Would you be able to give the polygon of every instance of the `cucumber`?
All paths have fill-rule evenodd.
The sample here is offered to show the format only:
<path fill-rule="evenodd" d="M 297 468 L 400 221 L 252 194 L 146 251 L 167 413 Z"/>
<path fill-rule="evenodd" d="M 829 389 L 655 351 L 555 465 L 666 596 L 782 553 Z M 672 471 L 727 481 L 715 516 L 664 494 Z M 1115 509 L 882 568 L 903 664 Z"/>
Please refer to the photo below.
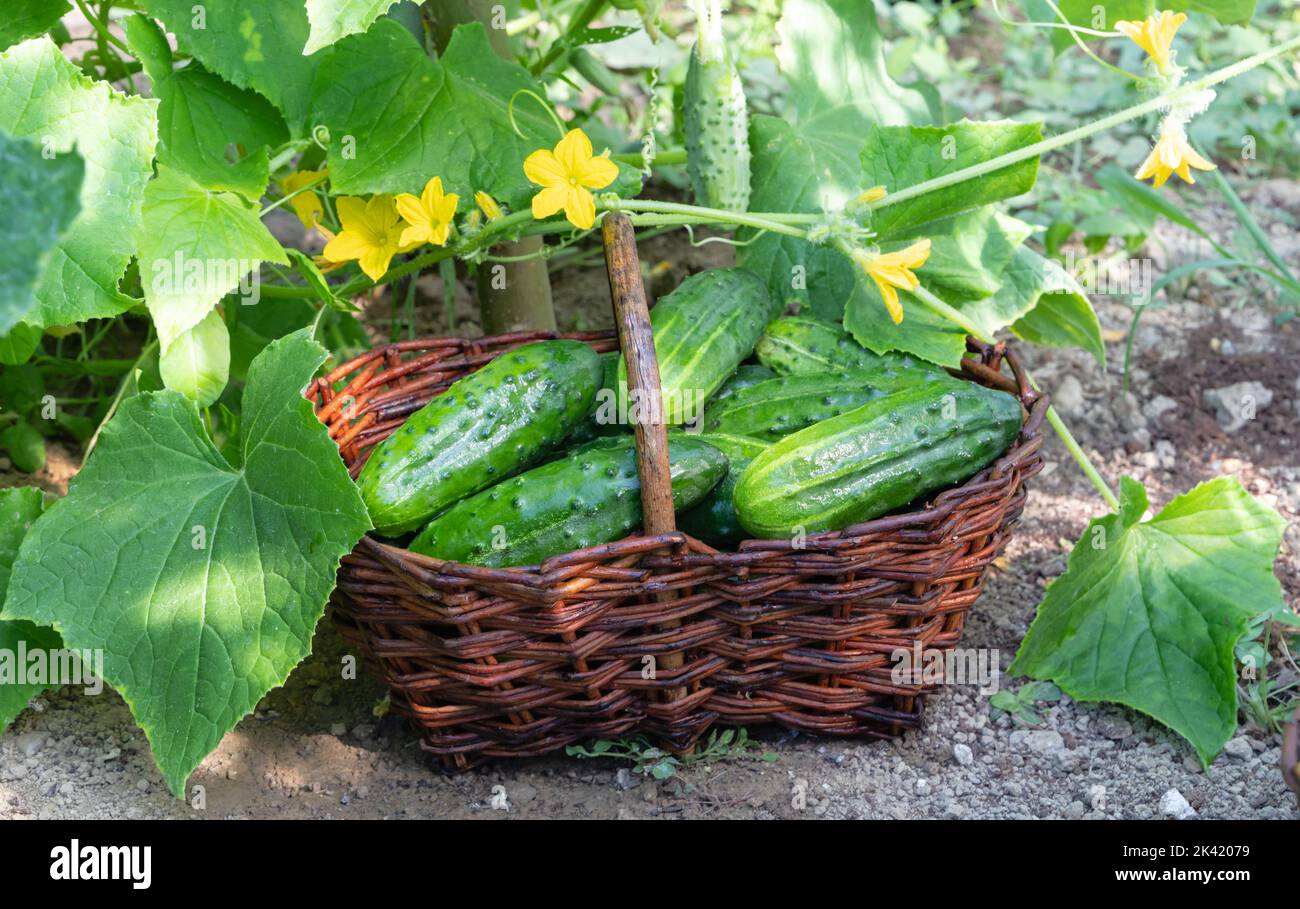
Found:
<path fill-rule="evenodd" d="M 755 346 L 755 353 L 762 364 L 783 375 L 818 373 L 839 370 L 869 370 L 920 365 L 930 368 L 929 364 L 906 355 L 894 353 L 878 355 L 860 346 L 851 335 L 834 323 L 808 316 L 794 316 L 777 319 L 768 324 Z"/>
<path fill-rule="evenodd" d="M 767 367 L 760 365 L 741 365 L 708 400 L 710 405 L 725 400 L 740 390 L 777 377 L 776 373 Z"/>
<path fill-rule="evenodd" d="M 705 413 L 704 432 L 747 436 L 769 442 L 773 442 L 813 424 L 849 411 L 899 388 L 903 383 L 896 378 L 875 380 L 874 374 L 858 374 L 850 372 L 783 376 L 768 380 L 742 389 L 723 401 L 710 403 Z"/>
<path fill-rule="evenodd" d="M 615 350 L 599 354 L 602 370 L 602 379 L 593 400 L 592 406 L 585 420 L 581 422 L 564 442 L 564 447 L 575 447 L 600 437 L 615 434 L 630 427 L 600 421 L 609 411 L 611 404 L 616 405 L 619 352 Z"/>
<path fill-rule="evenodd" d="M 766 324 L 774 317 L 781 303 L 773 299 L 764 281 L 752 272 L 739 268 L 720 268 L 691 275 L 653 307 L 650 315 L 661 380 L 665 422 L 671 425 L 699 421 L 705 402 L 751 353 Z M 620 358 L 618 384 L 626 397 L 626 363 Z"/>
<path fill-rule="evenodd" d="M 642 513 L 634 443 L 630 436 L 595 440 L 557 460 L 518 475 L 462 501 L 428 524 L 409 546 L 412 551 L 457 562 L 492 567 L 536 564 L 559 553 L 618 540 L 641 525 Z M 727 473 L 727 459 L 716 447 L 690 437 L 675 435 L 669 442 L 674 508 L 686 509 L 702 499 Z"/>
<path fill-rule="evenodd" d="M 1019 433 L 1022 416 L 1019 402 L 1014 396 L 967 382 L 924 384 L 881 397 L 858 408 L 788 436 L 755 458 L 740 476 L 732 497 L 742 526 L 759 538 L 787 537 L 801 528 L 805 532 L 836 530 L 883 515 L 923 496 L 964 481 L 1000 456 Z"/>
<path fill-rule="evenodd" d="M 752 460 L 768 447 L 767 443 L 743 436 L 711 433 L 691 437 L 714 446 L 726 456 L 729 464 L 727 474 L 702 502 L 680 515 L 678 521 L 680 529 L 715 546 L 733 546 L 747 536 L 737 517 L 732 499 L 734 487 L 740 475 Z"/>
<path fill-rule="evenodd" d="M 373 452 L 356 481 L 377 531 L 392 537 L 416 528 L 457 501 L 539 461 L 555 445 L 569 435 L 590 410 L 603 371 L 598 355 L 582 342 L 557 339 L 526 345 L 505 353 L 461 379 L 414 414 Z"/>
<path fill-rule="evenodd" d="M 751 191 L 749 128 L 746 100 L 740 76 L 731 58 L 722 35 L 720 6 L 715 5 L 713 14 L 701 8 L 698 26 L 699 38 L 691 53 L 683 93 L 683 121 L 687 153 L 687 169 L 692 181 L 696 202 L 703 206 L 743 212 L 747 210 Z"/>

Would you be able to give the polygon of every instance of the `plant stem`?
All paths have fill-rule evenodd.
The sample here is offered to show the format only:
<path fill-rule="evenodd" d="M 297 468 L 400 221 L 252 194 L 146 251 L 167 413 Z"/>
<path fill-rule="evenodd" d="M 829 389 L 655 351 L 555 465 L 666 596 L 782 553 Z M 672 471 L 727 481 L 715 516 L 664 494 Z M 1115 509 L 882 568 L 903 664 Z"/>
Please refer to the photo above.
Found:
<path fill-rule="evenodd" d="M 83 456 L 83 464 L 89 457 L 96 445 L 102 430 L 113 417 L 125 396 L 127 388 L 135 382 L 134 372 L 140 365 L 158 346 L 158 340 L 154 337 L 143 349 L 130 368 L 126 370 L 112 401 L 104 416 L 88 441 Z"/>
<path fill-rule="evenodd" d="M 786 215 L 778 215 L 782 220 L 761 217 L 751 214 L 676 203 L 634 199 L 628 200 L 612 197 L 597 200 L 597 211 L 648 212 L 689 217 L 692 223 L 724 223 L 750 227 L 805 239 L 807 238 L 807 231 L 783 222 Z"/>
<path fill-rule="evenodd" d="M 937 297 L 923 286 L 918 286 L 909 292 L 932 311 L 945 318 L 964 330 L 971 336 L 985 343 L 992 344 L 995 340 L 980 328 L 973 323 L 961 312 Z"/>
<path fill-rule="evenodd" d="M 650 163 L 661 166 L 682 165 L 687 162 L 687 151 L 683 148 L 673 148 L 656 153 Z M 613 160 L 639 169 L 645 167 L 645 159 L 643 154 L 639 152 L 613 154 L 609 157 Z"/>
<path fill-rule="evenodd" d="M 999 170 L 1016 163 L 1033 158 L 1164 107 L 1184 96 L 1196 93 L 1248 71 L 1278 56 L 1300 47 L 1300 36 L 1282 44 L 1251 56 L 1143 102 L 1083 126 L 1012 151 L 999 156 L 899 190 L 865 207 L 872 211 L 902 202 Z"/>

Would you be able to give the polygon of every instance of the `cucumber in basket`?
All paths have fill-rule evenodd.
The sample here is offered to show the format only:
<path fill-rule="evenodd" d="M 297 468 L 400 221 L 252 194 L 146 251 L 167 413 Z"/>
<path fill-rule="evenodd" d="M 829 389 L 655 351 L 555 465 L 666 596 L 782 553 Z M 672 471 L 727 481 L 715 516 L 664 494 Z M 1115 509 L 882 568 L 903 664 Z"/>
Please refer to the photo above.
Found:
<path fill-rule="evenodd" d="M 776 316 L 781 303 L 773 298 L 762 278 L 742 268 L 720 268 L 699 273 L 684 280 L 675 290 L 658 301 L 649 314 L 660 373 L 665 421 L 672 426 L 700 418 L 704 403 L 751 353 L 766 323 Z M 626 362 L 619 360 L 619 389 L 626 389 L 627 378 Z"/>
<path fill-rule="evenodd" d="M 883 370 L 876 372 L 851 372 L 845 371 L 777 377 L 745 388 L 726 399 L 709 405 L 705 412 L 704 431 L 746 436 L 769 442 L 773 442 L 811 425 L 852 410 L 870 401 L 906 387 L 930 381 L 959 382 L 939 370 Z"/>
<path fill-rule="evenodd" d="M 961 483 L 1004 453 L 1020 430 L 1022 417 L 1019 401 L 1011 395 L 967 382 L 925 384 L 878 398 L 859 408 L 791 434 L 756 457 L 740 476 L 733 498 L 742 525 L 754 536 L 768 538 L 787 537 L 801 528 L 805 532 L 836 530 L 883 515 L 925 495 Z"/>
<path fill-rule="evenodd" d="M 702 502 L 679 516 L 679 526 L 684 532 L 717 546 L 732 546 L 747 536 L 737 517 L 732 498 L 735 485 L 740 475 L 752 460 L 768 447 L 767 443 L 748 437 L 715 433 L 708 433 L 691 437 L 715 446 L 727 457 L 729 464 L 727 474 Z"/>
<path fill-rule="evenodd" d="M 768 324 L 756 344 L 754 352 L 762 364 L 783 375 L 796 375 L 841 370 L 866 370 L 906 367 L 923 363 L 906 355 L 893 353 L 879 355 L 859 345 L 850 334 L 834 323 L 808 316 L 782 317 Z"/>
<path fill-rule="evenodd" d="M 571 451 L 568 455 L 502 482 L 455 505 L 433 521 L 410 543 L 410 551 L 468 564 L 495 567 L 537 564 L 552 555 L 618 540 L 641 525 L 642 512 L 634 443 L 629 435 L 597 440 Z M 674 507 L 682 510 L 700 501 L 727 474 L 727 458 L 714 446 L 691 437 L 673 435 L 669 445 Z"/>
<path fill-rule="evenodd" d="M 377 530 L 389 536 L 415 529 L 453 503 L 533 464 L 573 431 L 590 410 L 603 373 L 599 357 L 589 346 L 574 340 L 555 340 L 528 344 L 498 356 L 482 368 L 462 378 L 414 414 L 373 452 L 356 481 Z"/>
<path fill-rule="evenodd" d="M 630 430 L 632 427 L 605 420 L 617 405 L 617 378 L 620 353 L 617 350 L 599 354 L 602 367 L 602 379 L 593 400 L 592 406 L 585 420 L 579 424 L 564 443 L 565 447 L 572 447 L 586 443 L 603 436 L 615 434 L 621 430 Z"/>
<path fill-rule="evenodd" d="M 755 364 L 740 365 L 736 370 L 710 398 L 709 403 L 714 404 L 730 397 L 740 390 L 777 377 L 774 371 L 764 366 Z"/>

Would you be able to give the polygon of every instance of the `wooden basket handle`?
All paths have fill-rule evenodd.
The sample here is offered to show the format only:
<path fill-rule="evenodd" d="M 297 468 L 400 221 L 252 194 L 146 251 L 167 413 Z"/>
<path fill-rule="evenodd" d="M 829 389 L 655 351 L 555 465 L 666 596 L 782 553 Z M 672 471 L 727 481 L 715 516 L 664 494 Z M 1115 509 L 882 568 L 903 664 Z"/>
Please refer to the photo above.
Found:
<path fill-rule="evenodd" d="M 611 212 L 604 215 L 602 230 L 611 295 L 620 344 L 627 367 L 629 408 L 636 417 L 634 422 L 637 465 L 640 478 L 644 529 L 650 535 L 676 531 L 672 494 L 667 434 L 662 403 L 660 377 L 633 225 L 624 213 Z"/>

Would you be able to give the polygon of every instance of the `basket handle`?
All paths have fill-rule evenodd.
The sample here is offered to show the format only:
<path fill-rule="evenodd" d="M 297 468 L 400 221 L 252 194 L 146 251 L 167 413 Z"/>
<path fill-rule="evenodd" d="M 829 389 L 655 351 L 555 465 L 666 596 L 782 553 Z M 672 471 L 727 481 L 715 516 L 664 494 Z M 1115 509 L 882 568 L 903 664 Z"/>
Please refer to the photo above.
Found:
<path fill-rule="evenodd" d="M 649 536 L 676 530 L 672 493 L 667 434 L 661 396 L 660 376 L 633 226 L 629 218 L 621 212 L 609 212 L 604 215 L 602 230 L 610 289 L 621 349 L 627 366 L 630 406 L 636 418 L 634 422 L 637 465 L 640 478 L 644 530 Z"/>

